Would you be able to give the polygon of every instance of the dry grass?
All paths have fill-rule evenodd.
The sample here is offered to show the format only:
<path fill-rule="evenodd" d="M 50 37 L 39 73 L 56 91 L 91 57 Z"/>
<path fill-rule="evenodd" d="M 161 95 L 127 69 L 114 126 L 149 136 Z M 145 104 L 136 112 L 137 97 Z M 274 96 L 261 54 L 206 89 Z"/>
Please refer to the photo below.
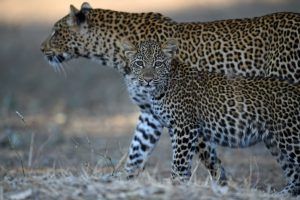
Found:
<path fill-rule="evenodd" d="M 282 187 L 283 179 L 277 175 L 281 173 L 272 157 L 260 145 L 251 149 L 237 150 L 221 149 L 221 157 L 230 177 L 229 190 L 226 194 L 219 194 L 211 184 L 207 171 L 197 162 L 195 162 L 192 178 L 188 184 L 178 185 L 172 185 L 169 178 L 170 174 L 170 164 L 171 160 L 169 139 L 166 135 L 162 137 L 157 149 L 153 153 L 146 167 L 146 171 L 134 180 L 128 180 L 119 161 L 124 161 L 124 155 L 128 147 L 129 137 L 129 130 L 126 135 L 119 134 L 121 129 L 116 129 L 116 135 L 111 135 L 111 132 L 100 132 L 99 136 L 95 135 L 93 129 L 101 130 L 101 126 L 110 120 L 111 124 L 117 123 L 121 128 L 123 123 L 119 123 L 121 116 L 110 116 L 100 120 L 96 128 L 97 116 L 87 118 L 90 123 L 85 123 L 85 118 L 82 119 L 81 135 L 72 135 L 73 126 L 66 125 L 67 120 L 61 120 L 55 121 L 56 116 L 43 118 L 36 116 L 24 117 L 20 113 L 14 118 L 4 122 L 11 127 L 22 125 L 18 128 L 20 132 L 19 139 L 24 143 L 20 145 L 11 144 L 10 148 L 2 147 L 0 161 L 3 165 L 0 169 L 0 199 L 13 199 L 17 200 L 28 199 L 123 199 L 225 199 L 283 199 L 271 193 Z M 56 127 L 45 134 L 41 133 L 48 123 L 53 124 L 52 119 L 56 122 Z M 59 129 L 60 137 L 53 131 Z M 96 126 L 88 133 L 90 126 Z M 13 137 L 14 131 L 8 136 Z M 10 165 L 8 161 L 14 161 Z"/>
<path fill-rule="evenodd" d="M 197 179 L 187 184 L 181 185 L 172 185 L 168 179 L 156 179 L 154 175 L 146 171 L 137 178 L 133 180 L 126 180 L 123 173 L 118 173 L 113 174 L 109 173 L 104 173 L 100 170 L 91 173 L 83 167 L 82 170 L 74 174 L 71 170 L 63 169 L 59 170 L 55 169 L 31 170 L 27 171 L 25 177 L 18 170 L 8 171 L 0 185 L 2 193 L 2 199 L 13 199 L 17 200 L 26 199 L 89 199 L 157 199 L 170 199 L 174 200 L 179 199 L 249 199 L 257 200 L 276 199 L 282 199 L 283 197 L 277 196 L 254 189 L 247 188 L 245 185 L 240 185 L 234 182 L 230 182 L 229 186 L 230 190 L 226 194 L 222 195 L 214 192 L 210 186 L 209 181 L 205 181 Z"/>

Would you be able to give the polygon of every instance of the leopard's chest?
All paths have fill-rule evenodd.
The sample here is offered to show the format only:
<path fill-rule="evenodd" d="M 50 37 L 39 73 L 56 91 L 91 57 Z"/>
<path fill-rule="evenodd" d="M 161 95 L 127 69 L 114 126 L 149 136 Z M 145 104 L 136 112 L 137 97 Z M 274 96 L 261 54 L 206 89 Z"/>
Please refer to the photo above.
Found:
<path fill-rule="evenodd" d="M 178 116 L 176 112 L 174 112 L 173 105 L 174 104 L 170 102 L 170 98 L 168 98 L 169 93 L 167 92 L 165 93 L 163 93 L 157 96 L 152 95 L 151 98 L 151 110 L 154 114 L 158 118 L 160 122 L 164 127 L 171 128 L 176 120 L 177 116 Z"/>
<path fill-rule="evenodd" d="M 138 84 L 134 78 L 135 77 L 131 77 L 131 75 L 129 75 L 125 77 L 125 82 L 127 87 L 128 93 L 130 97 L 134 104 L 141 106 L 146 105 L 148 108 L 150 103 L 151 98 L 149 95 L 149 94 L 145 88 L 139 84 Z"/>

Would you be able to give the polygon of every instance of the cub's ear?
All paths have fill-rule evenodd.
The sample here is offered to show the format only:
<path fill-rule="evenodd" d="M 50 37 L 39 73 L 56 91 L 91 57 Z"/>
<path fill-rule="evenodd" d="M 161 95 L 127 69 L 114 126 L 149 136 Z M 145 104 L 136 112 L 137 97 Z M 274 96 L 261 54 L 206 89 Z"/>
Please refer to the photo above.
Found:
<path fill-rule="evenodd" d="M 161 46 L 162 50 L 168 57 L 172 58 L 175 54 L 177 50 L 177 48 L 178 42 L 174 39 L 168 39 L 170 40 L 166 40 L 168 41 L 166 42 Z"/>
<path fill-rule="evenodd" d="M 92 10 L 92 7 L 88 4 L 90 3 L 84 2 L 86 3 L 83 3 L 80 10 L 78 10 L 75 6 L 71 5 L 70 6 L 70 11 L 69 16 L 68 23 L 70 26 L 74 26 L 76 25 L 78 26 L 83 23 L 87 20 L 87 16 L 90 10 Z"/>
<path fill-rule="evenodd" d="M 122 48 L 123 51 L 126 58 L 128 59 L 132 59 L 132 58 L 137 51 L 136 47 L 130 42 L 127 40 L 123 40 L 121 44 Z"/>

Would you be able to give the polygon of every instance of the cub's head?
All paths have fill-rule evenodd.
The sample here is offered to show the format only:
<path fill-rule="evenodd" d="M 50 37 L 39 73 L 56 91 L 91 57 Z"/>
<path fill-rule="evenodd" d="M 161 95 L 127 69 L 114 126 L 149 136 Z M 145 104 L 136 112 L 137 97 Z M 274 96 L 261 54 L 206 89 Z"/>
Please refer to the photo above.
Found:
<path fill-rule="evenodd" d="M 162 86 L 166 83 L 170 69 L 171 61 L 175 53 L 177 48 L 175 40 L 168 40 L 166 43 L 162 44 L 158 42 L 150 40 L 141 42 L 138 46 L 134 46 L 127 42 L 123 42 L 123 47 L 125 56 L 129 63 L 129 67 L 135 80 L 139 85 L 143 86 L 149 90 L 153 90 L 158 87 Z"/>
<path fill-rule="evenodd" d="M 89 28 L 87 22 L 89 13 L 93 10 L 88 3 L 83 3 L 80 10 L 76 9 L 72 4 L 70 7 L 70 12 L 68 15 L 56 22 L 49 37 L 41 44 L 41 50 L 49 62 L 53 67 L 60 67 L 62 62 L 81 56 L 88 57 L 86 50 L 88 47 L 90 42 L 87 33 Z"/>

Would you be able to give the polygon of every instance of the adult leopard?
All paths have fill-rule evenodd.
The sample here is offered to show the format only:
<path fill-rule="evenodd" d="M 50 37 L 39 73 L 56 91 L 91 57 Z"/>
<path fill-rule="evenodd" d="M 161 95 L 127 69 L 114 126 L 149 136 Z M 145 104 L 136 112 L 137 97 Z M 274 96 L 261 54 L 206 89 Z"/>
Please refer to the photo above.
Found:
<path fill-rule="evenodd" d="M 290 193 L 294 195 L 300 195 L 300 87 L 271 77 L 255 78 L 245 78 L 240 76 L 230 77 L 217 73 L 202 71 L 190 67 L 173 56 L 176 45 L 172 40 L 164 44 L 154 41 L 142 41 L 138 47 L 133 46 L 128 48 L 126 44 L 125 49 L 133 75 L 125 76 L 127 85 L 137 87 L 149 94 L 151 108 L 153 113 L 164 127 L 168 128 L 171 138 L 173 151 L 172 172 L 172 178 L 182 181 L 189 180 L 191 173 L 191 166 L 193 155 L 199 146 L 206 150 L 203 158 L 204 162 L 209 161 L 210 157 L 215 157 L 215 152 L 210 150 L 219 145 L 236 148 L 247 147 L 262 141 L 276 158 L 284 171 L 288 184 L 281 193 Z M 220 164 L 217 158 L 209 168 L 220 170 Z M 197 142 L 201 138 L 200 144 Z"/>
<path fill-rule="evenodd" d="M 79 57 L 84 57 L 98 61 L 104 65 L 112 66 L 125 75 L 131 74 L 124 58 L 124 53 L 121 47 L 122 41 L 127 40 L 134 44 L 146 39 L 165 41 L 170 38 L 178 40 L 178 47 L 177 56 L 189 66 L 204 70 L 246 76 L 274 76 L 295 83 L 300 82 L 300 14 L 294 13 L 277 13 L 249 19 L 235 19 L 201 23 L 178 23 L 173 20 L 158 13 L 130 13 L 99 9 L 94 9 L 87 3 L 83 3 L 80 10 L 71 5 L 69 14 L 55 23 L 51 34 L 41 45 L 42 51 L 53 66 L 59 66 L 62 62 Z M 141 111 L 130 147 L 126 169 L 130 174 L 134 174 L 144 167 L 146 161 L 159 139 L 163 128 L 150 109 L 148 96 L 136 88 L 132 88 L 134 102 L 139 106 Z M 204 150 L 200 144 L 199 148 L 200 156 L 204 156 Z M 206 167 L 212 164 L 205 162 Z M 214 173 L 212 169 L 213 178 Z"/>

